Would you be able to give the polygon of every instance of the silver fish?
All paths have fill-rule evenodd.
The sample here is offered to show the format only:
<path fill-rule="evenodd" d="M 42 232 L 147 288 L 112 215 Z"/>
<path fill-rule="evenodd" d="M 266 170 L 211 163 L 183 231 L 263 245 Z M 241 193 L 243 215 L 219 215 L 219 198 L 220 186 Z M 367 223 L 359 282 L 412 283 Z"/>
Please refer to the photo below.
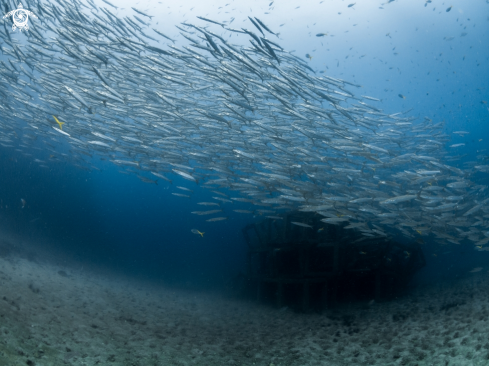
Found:
<path fill-rule="evenodd" d="M 181 177 L 211 191 L 214 202 L 197 202 L 220 210 L 223 203 L 237 203 L 236 214 L 254 214 L 256 219 L 283 220 L 282 213 L 294 210 L 317 213 L 328 224 L 345 226 L 371 238 L 385 237 L 395 232 L 412 240 L 416 231 L 431 232 L 436 238 L 450 243 L 479 242 L 486 238 L 483 215 L 488 209 L 488 189 L 481 181 L 489 171 L 486 151 L 465 155 L 459 137 L 467 136 L 467 130 L 446 134 L 450 127 L 427 118 L 416 118 L 409 112 L 385 114 L 378 99 L 356 93 L 357 84 L 317 73 L 314 65 L 263 36 L 267 33 L 274 34 L 259 18 L 250 17 L 242 29 L 231 29 L 228 23 L 200 17 L 195 25 L 189 22 L 176 25 L 178 30 L 161 32 L 155 25 L 152 34 L 143 29 L 154 15 L 134 8 L 135 15 L 122 17 L 111 10 L 117 6 L 105 0 L 109 8 L 99 7 L 90 0 L 84 5 L 77 1 L 61 0 L 63 7 L 48 1 L 42 9 L 42 23 L 36 21 L 20 47 L 4 26 L 0 32 L 1 53 L 6 57 L 0 63 L 0 145 L 14 148 L 45 168 L 64 159 L 82 169 L 100 169 L 92 160 L 99 157 L 117 166 L 122 173 L 135 175 L 144 182 L 151 183 Z M 51 114 L 67 122 L 62 131 L 52 121 Z M 43 158 L 38 152 L 39 145 L 56 158 Z M 19 119 L 25 121 L 20 135 L 17 128 Z M 171 193 L 179 197 L 191 198 L 190 194 Z M 180 45 L 178 34 L 185 38 L 186 45 Z M 159 180 L 145 178 L 149 172 Z"/>
<path fill-rule="evenodd" d="M 217 218 L 212 218 L 205 221 L 209 222 L 213 222 L 226 220 L 229 218 L 227 217 L 215 217 Z"/>
<path fill-rule="evenodd" d="M 310 225 L 298 222 L 295 222 L 291 221 L 292 224 L 302 227 L 309 228 L 313 229 L 311 228 L 314 228 Z"/>

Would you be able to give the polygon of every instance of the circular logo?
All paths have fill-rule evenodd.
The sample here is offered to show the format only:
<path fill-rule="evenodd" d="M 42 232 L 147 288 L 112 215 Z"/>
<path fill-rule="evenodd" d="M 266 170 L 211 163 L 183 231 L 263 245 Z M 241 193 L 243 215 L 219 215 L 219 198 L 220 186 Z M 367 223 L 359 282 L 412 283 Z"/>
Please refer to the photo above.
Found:
<path fill-rule="evenodd" d="M 24 28 L 27 24 L 28 20 L 28 12 L 25 10 L 19 7 L 19 8 L 15 10 L 12 16 L 14 24 L 20 29 Z"/>
<path fill-rule="evenodd" d="M 18 8 L 10 12 L 2 18 L 6 18 L 12 16 L 13 23 L 12 28 L 14 32 L 17 28 L 21 31 L 29 29 L 28 22 L 29 15 L 31 15 L 36 18 L 37 18 L 37 16 L 28 10 L 24 9 L 23 8 L 22 4 L 19 3 Z"/>

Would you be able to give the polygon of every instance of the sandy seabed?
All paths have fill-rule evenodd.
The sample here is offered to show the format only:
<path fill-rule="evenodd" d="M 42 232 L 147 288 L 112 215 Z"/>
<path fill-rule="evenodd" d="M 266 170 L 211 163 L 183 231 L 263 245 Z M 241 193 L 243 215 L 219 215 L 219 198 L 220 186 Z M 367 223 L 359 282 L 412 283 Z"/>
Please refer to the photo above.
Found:
<path fill-rule="evenodd" d="M 0 246 L 0 366 L 29 365 L 87 365 L 142 366 L 165 365 L 275 365 L 444 365 L 489 365 L 489 279 L 486 270 L 471 274 L 455 283 L 444 283 L 420 287 L 399 299 L 383 303 L 345 305 L 323 313 L 299 314 L 286 308 L 277 310 L 267 306 L 228 298 L 215 293 L 176 290 L 168 286 L 107 271 L 87 269 L 40 259 L 32 253 Z"/>

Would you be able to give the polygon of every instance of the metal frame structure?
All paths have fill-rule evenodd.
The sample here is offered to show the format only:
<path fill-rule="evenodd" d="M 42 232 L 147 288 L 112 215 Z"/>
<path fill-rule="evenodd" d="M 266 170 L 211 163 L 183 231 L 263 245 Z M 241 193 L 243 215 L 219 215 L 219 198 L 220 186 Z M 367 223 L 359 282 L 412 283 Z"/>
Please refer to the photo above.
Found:
<path fill-rule="evenodd" d="M 314 213 L 295 211 L 282 215 L 282 220 L 269 218 L 257 223 L 248 225 L 242 230 L 248 246 L 247 271 L 247 282 L 259 301 L 269 298 L 278 308 L 293 303 L 304 311 L 310 310 L 312 301 L 316 308 L 324 309 L 337 303 L 338 285 L 346 283 L 370 288 L 370 292 L 376 300 L 380 300 L 397 286 L 407 283 L 416 270 L 425 265 L 424 257 L 418 243 L 406 246 L 393 241 L 387 236 L 367 237 L 357 230 L 345 229 L 345 224 L 332 225 L 321 222 L 322 216 Z M 292 222 L 294 222 L 308 226 L 297 225 Z"/>

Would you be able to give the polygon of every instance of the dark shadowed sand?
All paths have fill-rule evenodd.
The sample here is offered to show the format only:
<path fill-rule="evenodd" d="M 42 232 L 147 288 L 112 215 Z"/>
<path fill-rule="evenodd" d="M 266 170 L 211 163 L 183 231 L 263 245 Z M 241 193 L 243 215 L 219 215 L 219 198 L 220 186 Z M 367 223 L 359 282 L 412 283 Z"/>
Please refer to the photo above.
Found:
<path fill-rule="evenodd" d="M 489 365 L 489 283 L 486 269 L 473 273 L 455 283 L 446 283 L 419 288 L 402 298 L 389 302 L 351 305 L 319 314 L 297 314 L 286 308 L 278 310 L 262 305 L 227 298 L 218 294 L 173 289 L 164 285 L 86 266 L 56 258 L 56 254 L 29 250 L 26 244 L 14 244 L 15 238 L 2 238 L 0 245 L 0 366 L 29 365 L 115 365 L 264 365 L 441 365 Z"/>

